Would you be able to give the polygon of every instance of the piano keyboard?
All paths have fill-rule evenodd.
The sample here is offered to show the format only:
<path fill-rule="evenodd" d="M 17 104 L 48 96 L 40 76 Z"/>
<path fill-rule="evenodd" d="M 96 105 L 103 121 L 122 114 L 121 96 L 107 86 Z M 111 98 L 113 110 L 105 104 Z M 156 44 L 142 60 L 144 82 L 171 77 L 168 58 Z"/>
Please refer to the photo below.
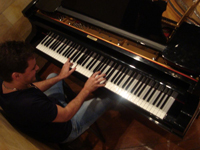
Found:
<path fill-rule="evenodd" d="M 97 53 L 86 48 L 63 37 L 50 32 L 37 46 L 36 48 L 47 55 L 60 62 L 64 64 L 69 57 L 73 63 L 72 68 L 76 66 L 76 71 L 81 74 L 88 78 L 95 72 L 100 70 L 102 73 L 106 73 L 106 79 L 107 79 L 105 87 L 109 90 L 121 96 L 136 105 L 152 114 L 161 119 L 163 119 L 166 115 L 178 95 L 179 94 L 166 86 L 143 75 L 139 72 L 137 70 L 131 69 L 116 62 Z"/>

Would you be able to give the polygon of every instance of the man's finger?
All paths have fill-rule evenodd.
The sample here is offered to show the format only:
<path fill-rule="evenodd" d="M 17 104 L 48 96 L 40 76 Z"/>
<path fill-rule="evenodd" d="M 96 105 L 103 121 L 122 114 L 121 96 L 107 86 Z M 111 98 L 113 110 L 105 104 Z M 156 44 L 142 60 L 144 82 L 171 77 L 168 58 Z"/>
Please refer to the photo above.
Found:
<path fill-rule="evenodd" d="M 99 71 L 97 72 L 96 72 L 91 76 L 94 77 L 95 77 L 102 72 Z"/>

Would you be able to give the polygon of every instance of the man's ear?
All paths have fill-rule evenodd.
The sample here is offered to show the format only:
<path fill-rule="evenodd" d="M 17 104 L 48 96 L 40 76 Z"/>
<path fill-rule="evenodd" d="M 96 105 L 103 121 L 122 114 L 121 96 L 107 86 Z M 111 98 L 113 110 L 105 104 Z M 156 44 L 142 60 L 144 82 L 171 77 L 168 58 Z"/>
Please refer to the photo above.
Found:
<path fill-rule="evenodd" d="M 13 72 L 12 75 L 12 79 L 15 80 L 19 80 L 20 75 L 21 74 L 17 72 Z"/>

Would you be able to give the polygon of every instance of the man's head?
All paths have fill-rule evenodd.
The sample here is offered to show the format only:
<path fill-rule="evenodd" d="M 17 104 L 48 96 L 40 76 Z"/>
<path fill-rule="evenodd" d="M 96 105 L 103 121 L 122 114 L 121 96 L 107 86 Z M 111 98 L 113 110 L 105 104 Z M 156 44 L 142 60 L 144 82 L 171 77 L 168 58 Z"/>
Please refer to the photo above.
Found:
<path fill-rule="evenodd" d="M 1 77 L 4 81 L 11 82 L 13 79 L 13 73 L 25 73 L 26 70 L 29 65 L 28 61 L 31 59 L 34 59 L 34 48 L 30 45 L 20 41 L 10 41 L 0 44 L 0 79 Z"/>

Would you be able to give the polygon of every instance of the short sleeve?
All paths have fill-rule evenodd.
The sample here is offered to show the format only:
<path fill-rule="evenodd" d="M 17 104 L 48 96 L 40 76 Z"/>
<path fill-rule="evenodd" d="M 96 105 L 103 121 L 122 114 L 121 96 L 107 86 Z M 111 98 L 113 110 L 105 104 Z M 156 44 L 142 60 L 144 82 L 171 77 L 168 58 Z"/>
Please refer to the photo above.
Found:
<path fill-rule="evenodd" d="M 57 114 L 57 108 L 56 104 L 48 100 L 49 99 L 44 97 L 43 99 L 41 98 L 35 99 L 35 100 L 32 105 L 32 114 L 31 112 L 33 119 L 34 120 L 40 122 L 51 122 L 56 118 Z"/>

